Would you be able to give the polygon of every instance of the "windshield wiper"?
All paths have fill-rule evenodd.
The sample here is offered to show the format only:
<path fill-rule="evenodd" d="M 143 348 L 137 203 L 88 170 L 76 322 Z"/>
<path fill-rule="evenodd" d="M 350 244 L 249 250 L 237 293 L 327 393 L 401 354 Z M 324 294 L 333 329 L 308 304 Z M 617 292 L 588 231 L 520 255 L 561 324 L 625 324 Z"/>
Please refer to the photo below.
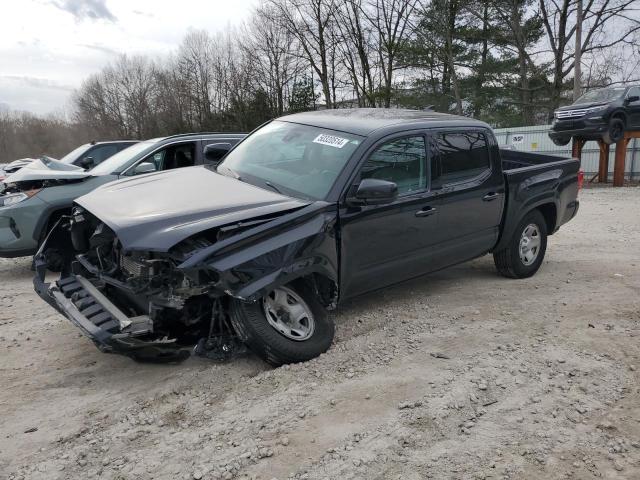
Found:
<path fill-rule="evenodd" d="M 264 184 L 270 187 L 277 192 L 277 193 L 282 194 L 282 191 L 277 187 L 273 184 L 267 181 L 265 181 Z"/>

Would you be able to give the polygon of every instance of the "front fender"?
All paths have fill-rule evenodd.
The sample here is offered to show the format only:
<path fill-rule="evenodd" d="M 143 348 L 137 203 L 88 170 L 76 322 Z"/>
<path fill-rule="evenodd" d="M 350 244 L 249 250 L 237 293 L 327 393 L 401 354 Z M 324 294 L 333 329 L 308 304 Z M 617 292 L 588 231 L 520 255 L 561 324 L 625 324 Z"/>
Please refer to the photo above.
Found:
<path fill-rule="evenodd" d="M 278 233 L 266 236 L 248 245 L 225 254 L 219 254 L 205 260 L 198 266 L 196 270 L 219 277 L 215 287 L 236 298 L 253 302 L 276 287 L 290 282 L 298 278 L 314 274 L 321 275 L 338 284 L 338 261 L 336 231 L 336 214 L 334 210 L 325 210 L 292 225 L 283 225 Z"/>

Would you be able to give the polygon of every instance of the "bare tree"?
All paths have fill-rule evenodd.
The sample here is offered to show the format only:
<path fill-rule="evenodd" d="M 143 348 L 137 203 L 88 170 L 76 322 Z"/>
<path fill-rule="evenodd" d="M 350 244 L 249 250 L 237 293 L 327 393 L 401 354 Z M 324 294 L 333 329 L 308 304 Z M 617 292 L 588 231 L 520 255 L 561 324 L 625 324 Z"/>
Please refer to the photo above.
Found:
<path fill-rule="evenodd" d="M 243 29 L 240 44 L 244 55 L 249 58 L 253 67 L 252 74 L 258 86 L 268 94 L 275 115 L 282 115 L 286 107 L 291 88 L 303 69 L 299 56 L 295 52 L 298 44 L 294 36 L 280 24 L 264 20 L 273 18 L 277 15 L 272 6 L 265 5 L 256 9 Z"/>
<path fill-rule="evenodd" d="M 374 83 L 375 69 L 377 65 L 377 58 L 375 54 L 376 43 L 374 39 L 375 35 L 373 25 L 362 14 L 363 0 L 345 0 L 336 16 L 337 20 L 336 24 L 340 35 L 338 47 L 343 64 L 350 78 L 359 106 L 364 107 L 376 107 L 376 84 Z"/>
<path fill-rule="evenodd" d="M 382 103 L 386 108 L 390 107 L 392 94 L 393 76 L 394 72 L 397 68 L 396 62 L 399 52 L 407 42 L 407 34 L 411 31 L 414 12 L 419 0 L 369 0 L 368 8 L 361 9 L 363 13 L 369 21 L 373 25 L 378 36 L 378 55 L 383 81 L 381 92 Z"/>
<path fill-rule="evenodd" d="M 335 53 L 336 46 L 332 41 L 331 31 L 335 26 L 335 16 L 337 9 L 337 0 L 266 0 L 266 4 L 271 6 L 275 16 L 269 17 L 270 21 L 279 22 L 297 39 L 302 55 L 317 75 L 321 85 L 325 102 L 327 108 L 332 108 L 335 99 L 332 93 L 331 79 L 333 75 L 332 68 L 332 57 Z"/>

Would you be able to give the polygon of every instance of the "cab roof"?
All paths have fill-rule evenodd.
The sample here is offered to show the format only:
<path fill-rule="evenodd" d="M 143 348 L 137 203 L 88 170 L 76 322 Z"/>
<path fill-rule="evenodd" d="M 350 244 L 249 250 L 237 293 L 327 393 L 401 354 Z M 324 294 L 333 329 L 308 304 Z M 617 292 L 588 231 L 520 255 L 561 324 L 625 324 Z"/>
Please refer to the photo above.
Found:
<path fill-rule="evenodd" d="M 404 130 L 409 126 L 413 128 L 426 128 L 460 126 L 480 127 L 489 128 L 486 123 L 466 117 L 436 112 L 429 110 L 419 110 L 384 108 L 354 108 L 350 109 L 331 109 L 298 113 L 284 116 L 276 120 L 302 124 L 341 131 L 358 135 L 366 136 L 379 129 L 397 126 L 399 131 Z"/>

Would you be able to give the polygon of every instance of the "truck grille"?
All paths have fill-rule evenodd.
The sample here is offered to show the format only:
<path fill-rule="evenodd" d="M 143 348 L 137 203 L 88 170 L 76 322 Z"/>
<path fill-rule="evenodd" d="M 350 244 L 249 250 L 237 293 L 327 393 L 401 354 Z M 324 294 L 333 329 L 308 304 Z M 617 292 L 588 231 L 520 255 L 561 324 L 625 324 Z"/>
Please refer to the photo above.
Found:
<path fill-rule="evenodd" d="M 583 116 L 587 113 L 587 109 L 578 109 L 576 110 L 558 111 L 556 114 L 557 118 L 560 119 L 578 118 Z"/>

